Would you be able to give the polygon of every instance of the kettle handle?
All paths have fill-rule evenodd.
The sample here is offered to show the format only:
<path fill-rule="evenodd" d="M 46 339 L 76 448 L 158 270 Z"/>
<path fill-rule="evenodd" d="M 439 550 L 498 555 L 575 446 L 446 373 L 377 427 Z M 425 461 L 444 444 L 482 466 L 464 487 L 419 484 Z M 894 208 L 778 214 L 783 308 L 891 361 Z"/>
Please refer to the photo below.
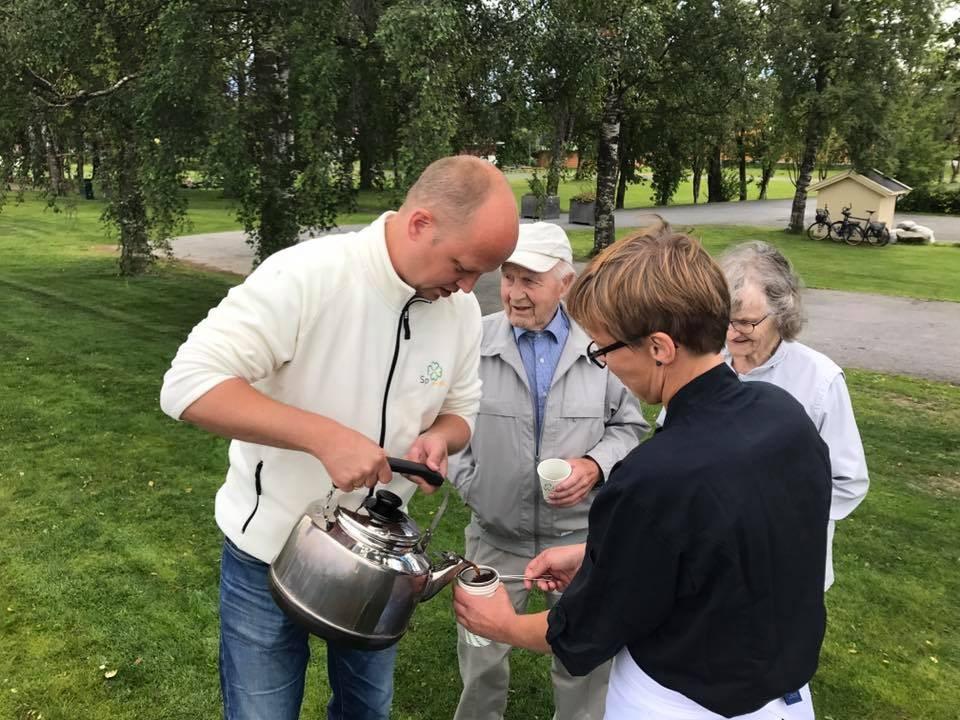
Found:
<path fill-rule="evenodd" d="M 387 460 L 392 471 L 403 474 L 419 476 L 431 485 L 437 487 L 441 486 L 444 480 L 443 476 L 439 473 L 431 469 L 426 465 L 399 458 L 388 457 Z"/>

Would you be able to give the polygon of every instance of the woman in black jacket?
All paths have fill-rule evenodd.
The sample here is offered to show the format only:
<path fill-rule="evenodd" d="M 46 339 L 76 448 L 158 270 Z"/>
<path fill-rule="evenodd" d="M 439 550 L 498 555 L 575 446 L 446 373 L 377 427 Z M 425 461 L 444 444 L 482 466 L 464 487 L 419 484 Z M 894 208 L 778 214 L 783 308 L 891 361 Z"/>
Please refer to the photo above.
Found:
<path fill-rule="evenodd" d="M 587 353 L 596 364 L 605 365 L 645 402 L 670 407 L 664 427 L 616 466 L 591 508 L 586 545 L 546 550 L 528 565 L 527 578 L 549 574 L 555 579 L 539 582 L 541 589 L 565 591 L 551 612 L 517 616 L 502 590 L 488 599 L 456 592 L 455 607 L 459 621 L 476 634 L 520 647 L 552 653 L 576 676 L 614 657 L 605 717 L 610 719 L 705 720 L 719 717 L 808 719 L 814 716 L 807 683 L 814 673 L 825 628 L 823 593 L 825 541 L 830 501 L 831 474 L 827 449 L 801 406 L 787 392 L 766 383 L 742 383 L 721 356 L 731 311 L 725 276 L 696 240 L 661 228 L 620 241 L 595 259 L 570 291 L 568 311 L 594 338 Z"/>

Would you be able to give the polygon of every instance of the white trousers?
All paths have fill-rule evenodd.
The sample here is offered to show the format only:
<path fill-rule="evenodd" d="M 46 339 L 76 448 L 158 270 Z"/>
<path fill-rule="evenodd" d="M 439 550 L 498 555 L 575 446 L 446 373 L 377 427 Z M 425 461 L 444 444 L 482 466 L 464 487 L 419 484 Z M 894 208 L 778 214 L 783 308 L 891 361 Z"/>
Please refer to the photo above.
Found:
<path fill-rule="evenodd" d="M 607 693 L 604 720 L 712 720 L 728 720 L 722 716 L 705 708 L 681 694 L 659 684 L 643 671 L 634 661 L 627 649 L 623 648 L 614 659 Z M 814 712 L 809 688 L 806 684 L 800 691 L 802 701 L 788 706 L 782 699 L 775 700 L 756 711 L 730 719 L 731 720 L 814 720 Z"/>

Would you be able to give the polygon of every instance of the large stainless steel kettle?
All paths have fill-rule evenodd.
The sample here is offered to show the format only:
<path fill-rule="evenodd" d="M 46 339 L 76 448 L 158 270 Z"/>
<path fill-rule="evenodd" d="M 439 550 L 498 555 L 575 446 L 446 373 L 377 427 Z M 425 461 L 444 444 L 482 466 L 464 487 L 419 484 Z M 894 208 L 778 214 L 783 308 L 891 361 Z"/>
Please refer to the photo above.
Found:
<path fill-rule="evenodd" d="M 444 553 L 435 565 L 426 555 L 426 545 L 446 505 L 446 498 L 435 516 L 431 529 L 422 534 L 413 520 L 402 511 L 400 497 L 387 490 L 380 490 L 365 499 L 361 507 L 355 511 L 340 507 L 332 510 L 328 507 L 330 498 L 310 505 L 269 568 L 269 585 L 275 601 L 289 616 L 319 637 L 363 649 L 381 649 L 396 643 L 404 633 L 417 604 L 432 597 L 454 578 L 467 564 L 461 557 L 451 553 Z M 436 487 L 442 484 L 444 478 L 424 465 L 394 458 L 387 458 L 393 472 L 420 476 Z"/>

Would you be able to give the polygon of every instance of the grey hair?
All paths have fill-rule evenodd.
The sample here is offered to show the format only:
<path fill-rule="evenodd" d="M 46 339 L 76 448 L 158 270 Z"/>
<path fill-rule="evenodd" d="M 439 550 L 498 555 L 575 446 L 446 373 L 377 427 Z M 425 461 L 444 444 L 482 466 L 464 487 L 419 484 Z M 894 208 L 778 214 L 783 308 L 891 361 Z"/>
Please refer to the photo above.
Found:
<path fill-rule="evenodd" d="M 777 248 L 765 242 L 753 241 L 737 245 L 724 252 L 719 261 L 730 290 L 732 311 L 739 311 L 742 300 L 741 295 L 744 288 L 752 284 L 764 293 L 771 313 L 775 318 L 780 336 L 788 341 L 796 338 L 805 323 L 801 297 L 802 282 L 789 261 Z"/>
<path fill-rule="evenodd" d="M 558 260 L 549 272 L 553 273 L 557 280 L 561 281 L 561 282 L 571 275 L 576 276 L 576 270 L 574 266 L 565 260 Z"/>

